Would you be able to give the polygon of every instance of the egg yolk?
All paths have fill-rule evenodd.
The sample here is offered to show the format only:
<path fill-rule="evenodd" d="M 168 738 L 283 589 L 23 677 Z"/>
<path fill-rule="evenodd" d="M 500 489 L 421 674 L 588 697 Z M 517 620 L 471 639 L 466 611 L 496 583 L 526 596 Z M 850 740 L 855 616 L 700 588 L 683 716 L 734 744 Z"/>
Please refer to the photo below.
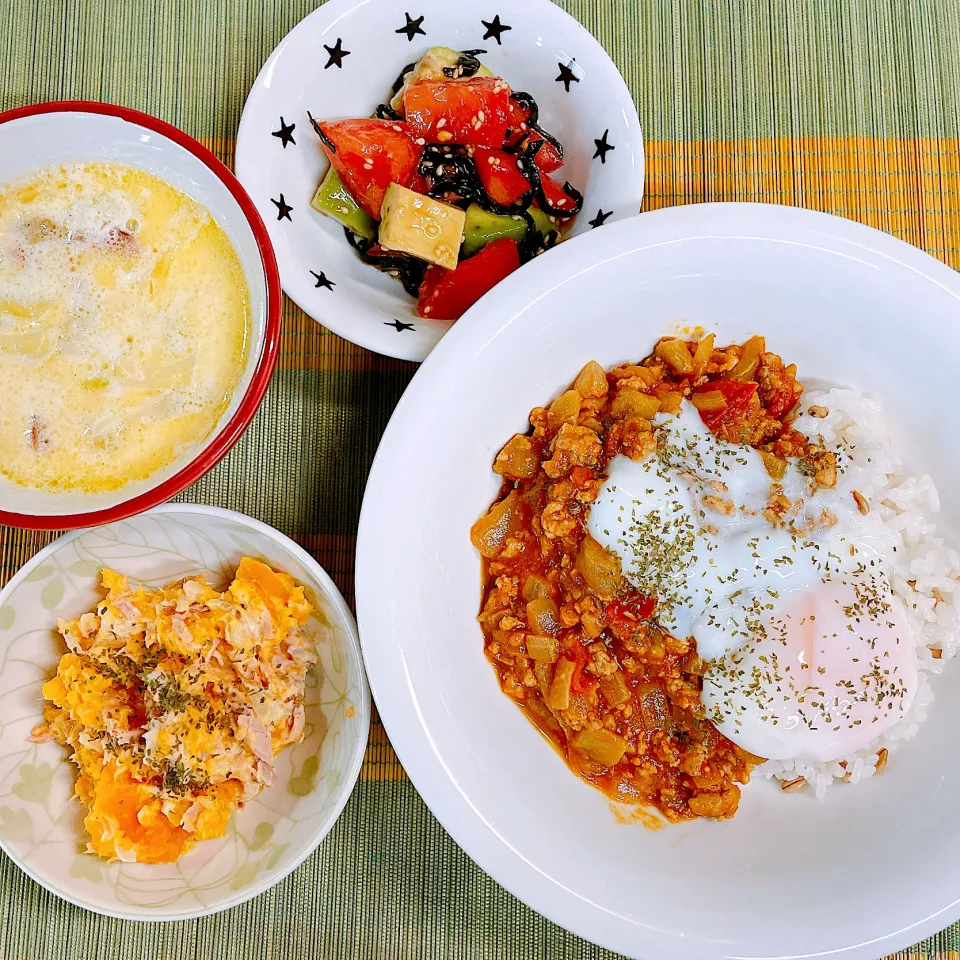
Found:
<path fill-rule="evenodd" d="M 796 592 L 778 616 L 763 624 L 754 624 L 751 641 L 712 664 L 704 677 L 703 701 L 709 718 L 727 737 L 747 751 L 770 759 L 802 759 L 825 762 L 838 760 L 865 746 L 907 714 L 917 688 L 917 667 L 914 646 L 902 606 L 890 592 L 868 578 L 852 577 L 820 583 L 815 588 Z"/>

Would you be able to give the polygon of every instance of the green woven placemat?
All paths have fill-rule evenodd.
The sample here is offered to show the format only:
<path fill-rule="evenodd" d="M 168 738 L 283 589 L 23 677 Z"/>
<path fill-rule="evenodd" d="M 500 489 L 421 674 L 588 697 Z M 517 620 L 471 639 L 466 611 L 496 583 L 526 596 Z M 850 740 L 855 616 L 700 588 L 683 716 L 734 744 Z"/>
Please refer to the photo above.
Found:
<path fill-rule="evenodd" d="M 648 143 L 647 208 L 705 200 L 764 200 L 825 209 L 886 229 L 960 268 L 960 4 L 945 0 L 560 0 L 612 54 L 635 97 Z M 252 958 L 612 958 L 528 910 L 474 866 L 431 816 L 402 771 L 379 723 L 375 720 L 361 780 L 341 819 L 316 854 L 274 890 L 230 912 L 203 920 L 154 926 L 99 918 L 49 896 L 5 858 L 0 858 L 0 960 Z M 79 98 L 121 103 L 162 117 L 211 145 L 228 163 L 246 92 L 273 46 L 317 3 L 300 0 L 0 0 L 0 110 L 49 99 Z M 281 363 L 254 425 L 223 463 L 181 498 L 234 508 L 274 525 L 310 549 L 351 599 L 355 531 L 366 474 L 386 421 L 415 367 L 368 353 L 328 333 L 286 302 Z M 52 537 L 0 529 L 0 583 Z M 960 956 L 959 925 L 898 956 L 944 960 Z M 504 21 L 511 5 L 524 0 L 500 0 Z"/>

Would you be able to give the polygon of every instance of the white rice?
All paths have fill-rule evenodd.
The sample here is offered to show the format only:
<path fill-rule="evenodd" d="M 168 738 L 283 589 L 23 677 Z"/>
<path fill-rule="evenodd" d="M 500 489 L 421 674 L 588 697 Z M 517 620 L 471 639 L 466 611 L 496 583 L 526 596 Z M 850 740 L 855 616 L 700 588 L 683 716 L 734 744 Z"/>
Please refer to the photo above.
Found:
<path fill-rule="evenodd" d="M 859 782 L 875 774 L 882 749 L 892 754 L 897 746 L 915 734 L 933 697 L 928 674 L 939 673 L 960 647 L 960 604 L 956 603 L 960 585 L 960 555 L 937 536 L 932 516 L 941 510 L 937 492 L 930 476 L 909 477 L 890 442 L 889 432 L 879 404 L 855 390 L 836 388 L 805 392 L 801 400 L 802 413 L 795 422 L 796 429 L 838 455 L 845 468 L 839 472 L 836 491 L 840 496 L 851 496 L 854 489 L 868 499 L 871 511 L 879 511 L 885 525 L 899 537 L 896 553 L 899 560 L 890 577 L 894 591 L 902 598 L 913 628 L 919 671 L 919 685 L 912 707 L 902 719 L 866 747 L 828 764 L 801 760 L 768 761 L 757 769 L 767 778 L 789 782 L 803 776 L 821 799 L 829 786 L 838 781 Z M 830 410 L 824 419 L 811 416 L 808 410 L 816 405 Z M 934 658 L 933 649 L 942 650 L 942 659 Z"/>

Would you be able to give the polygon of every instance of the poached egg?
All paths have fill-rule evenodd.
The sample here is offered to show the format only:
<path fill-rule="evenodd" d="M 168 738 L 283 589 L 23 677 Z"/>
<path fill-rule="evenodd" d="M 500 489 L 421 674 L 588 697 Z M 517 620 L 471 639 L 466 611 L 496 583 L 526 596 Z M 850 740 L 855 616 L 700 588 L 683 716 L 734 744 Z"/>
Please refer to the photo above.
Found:
<path fill-rule="evenodd" d="M 621 559 L 624 576 L 643 594 L 657 598 L 656 619 L 672 635 L 693 638 L 706 667 L 701 698 L 709 720 L 729 739 L 750 753 L 770 759 L 837 760 L 866 745 L 908 712 L 917 688 L 916 648 L 902 604 L 889 583 L 897 544 L 876 513 L 862 514 L 853 498 L 817 485 L 790 460 L 782 478 L 773 481 L 758 450 L 721 441 L 706 428 L 694 406 L 685 401 L 679 416 L 659 415 L 654 421 L 658 445 L 654 454 L 638 463 L 622 455 L 614 459 L 587 521 L 590 535 Z M 780 498 L 781 510 L 771 511 L 772 498 Z"/>

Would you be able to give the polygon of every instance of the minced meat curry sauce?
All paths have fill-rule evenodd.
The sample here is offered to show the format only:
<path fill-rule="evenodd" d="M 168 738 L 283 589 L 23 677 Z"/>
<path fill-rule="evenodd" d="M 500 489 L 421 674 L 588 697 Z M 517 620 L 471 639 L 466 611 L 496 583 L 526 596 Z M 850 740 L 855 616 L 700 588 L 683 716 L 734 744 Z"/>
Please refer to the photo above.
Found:
<path fill-rule="evenodd" d="M 763 760 L 739 749 L 706 719 L 700 695 L 705 664 L 698 656 L 694 639 L 671 636 L 657 625 L 656 597 L 640 595 L 623 576 L 620 559 L 588 535 L 587 518 L 613 459 L 621 454 L 640 461 L 656 450 L 654 415 L 678 413 L 685 398 L 692 402 L 711 431 L 721 439 L 757 448 L 773 481 L 782 473 L 787 457 L 801 457 L 822 486 L 835 482 L 835 458 L 789 427 L 789 417 L 802 391 L 794 368 L 766 350 L 762 336 L 719 350 L 712 334 L 699 341 L 663 338 L 648 358 L 605 371 L 597 362 L 588 362 L 567 391 L 530 414 L 531 432 L 510 438 L 496 458 L 493 470 L 504 478 L 500 494 L 488 513 L 474 525 L 470 536 L 483 557 L 483 602 L 479 617 L 487 655 L 504 691 L 562 754 L 573 771 L 615 800 L 653 806 L 670 821 L 734 815 L 752 768 Z"/>

